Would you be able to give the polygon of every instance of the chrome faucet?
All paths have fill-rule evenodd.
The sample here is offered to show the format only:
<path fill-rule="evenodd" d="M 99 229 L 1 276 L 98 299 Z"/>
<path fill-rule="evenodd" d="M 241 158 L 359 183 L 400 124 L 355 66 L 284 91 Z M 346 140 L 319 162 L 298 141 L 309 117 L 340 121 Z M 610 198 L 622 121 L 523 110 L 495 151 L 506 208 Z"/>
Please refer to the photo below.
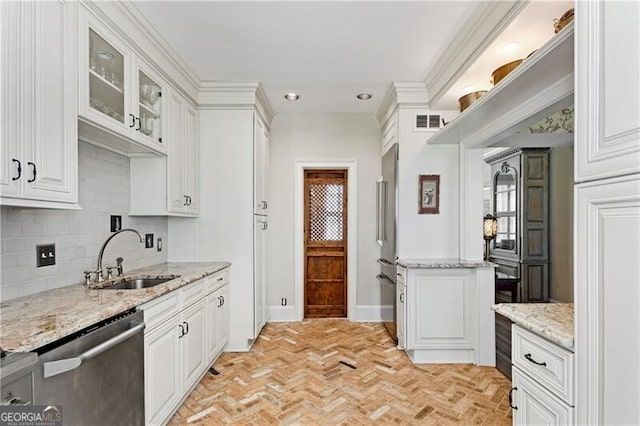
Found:
<path fill-rule="evenodd" d="M 142 236 L 139 232 L 135 230 L 130 228 L 126 228 L 115 232 L 106 239 L 101 248 L 98 256 L 97 265 L 97 271 L 85 271 L 85 284 L 90 282 L 89 278 L 91 273 L 95 273 L 96 277 L 95 282 L 99 283 L 104 281 L 102 267 L 103 255 L 106 247 L 111 240 L 117 235 L 121 233 L 129 231 L 135 233 L 140 238 L 140 243 L 144 243 L 144 240 Z M 120 276 L 122 273 L 122 258 L 118 258 L 118 263 L 117 268 Z"/>

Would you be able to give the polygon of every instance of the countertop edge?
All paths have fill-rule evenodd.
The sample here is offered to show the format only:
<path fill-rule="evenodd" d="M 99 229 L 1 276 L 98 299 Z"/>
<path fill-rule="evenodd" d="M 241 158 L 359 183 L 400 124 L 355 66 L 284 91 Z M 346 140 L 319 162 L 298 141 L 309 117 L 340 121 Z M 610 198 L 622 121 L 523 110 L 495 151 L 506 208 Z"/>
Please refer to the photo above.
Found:
<path fill-rule="evenodd" d="M 496 267 L 496 264 L 488 261 L 471 260 L 455 258 L 399 258 L 396 262 L 398 265 L 410 269 L 454 269 Z"/>
<path fill-rule="evenodd" d="M 553 322 L 545 322 L 539 319 L 533 318 L 522 313 L 507 308 L 501 305 L 518 305 L 516 304 L 497 304 L 490 307 L 493 311 L 507 318 L 523 328 L 548 340 L 574 353 L 574 335 L 563 331 L 557 327 L 553 327 Z"/>

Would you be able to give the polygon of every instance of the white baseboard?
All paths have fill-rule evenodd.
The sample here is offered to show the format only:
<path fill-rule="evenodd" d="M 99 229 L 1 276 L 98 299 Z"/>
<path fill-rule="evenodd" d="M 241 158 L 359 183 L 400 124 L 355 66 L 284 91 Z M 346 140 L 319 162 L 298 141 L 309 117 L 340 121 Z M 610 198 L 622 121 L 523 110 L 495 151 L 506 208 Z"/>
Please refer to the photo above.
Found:
<path fill-rule="evenodd" d="M 389 305 L 382 306 L 380 305 L 357 305 L 354 313 L 350 316 L 349 320 L 356 322 L 382 322 L 382 318 L 391 318 L 393 314 L 393 306 Z M 296 311 L 295 306 L 268 306 L 268 322 L 294 322 L 299 320 L 296 316 Z"/>
<path fill-rule="evenodd" d="M 383 318 L 391 318 L 393 314 L 393 306 L 389 305 L 357 305 L 354 315 L 351 316 L 350 320 L 356 322 L 382 322 Z"/>
<path fill-rule="evenodd" d="M 269 306 L 268 311 L 267 322 L 293 322 L 297 321 L 296 314 L 295 306 Z"/>

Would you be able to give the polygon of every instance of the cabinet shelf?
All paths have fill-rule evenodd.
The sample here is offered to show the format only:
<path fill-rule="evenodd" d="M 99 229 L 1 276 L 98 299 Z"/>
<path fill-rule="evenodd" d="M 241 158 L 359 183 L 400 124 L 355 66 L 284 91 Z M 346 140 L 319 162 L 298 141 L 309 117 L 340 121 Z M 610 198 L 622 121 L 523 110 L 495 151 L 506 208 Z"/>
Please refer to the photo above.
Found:
<path fill-rule="evenodd" d="M 142 115 L 144 113 L 149 115 L 155 118 L 159 118 L 160 116 L 160 114 L 149 107 L 143 103 L 140 102 L 139 104 L 140 112 Z"/>
<path fill-rule="evenodd" d="M 104 77 L 94 71 L 94 70 L 90 69 L 89 70 L 90 75 L 112 89 L 121 94 L 124 94 L 124 90 L 115 85 Z"/>
<path fill-rule="evenodd" d="M 533 124 L 559 110 L 573 104 L 574 82 L 573 74 L 574 66 L 574 23 L 572 22 L 539 49 L 486 94 L 449 123 L 426 142 L 430 145 L 439 144 L 456 144 L 461 143 L 468 148 L 478 148 L 495 146 L 508 137 L 516 134 L 525 127 Z"/>

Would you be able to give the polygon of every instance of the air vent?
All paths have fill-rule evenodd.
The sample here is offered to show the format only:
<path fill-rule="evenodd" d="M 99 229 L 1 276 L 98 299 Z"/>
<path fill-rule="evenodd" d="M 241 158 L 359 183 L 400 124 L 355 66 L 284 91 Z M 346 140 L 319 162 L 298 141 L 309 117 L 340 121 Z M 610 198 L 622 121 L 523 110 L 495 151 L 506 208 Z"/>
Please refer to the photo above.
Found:
<path fill-rule="evenodd" d="M 416 117 L 416 121 L 415 130 L 421 131 L 439 129 L 441 126 L 441 116 L 438 114 L 428 114 L 430 115 L 422 114 L 417 114 Z"/>

